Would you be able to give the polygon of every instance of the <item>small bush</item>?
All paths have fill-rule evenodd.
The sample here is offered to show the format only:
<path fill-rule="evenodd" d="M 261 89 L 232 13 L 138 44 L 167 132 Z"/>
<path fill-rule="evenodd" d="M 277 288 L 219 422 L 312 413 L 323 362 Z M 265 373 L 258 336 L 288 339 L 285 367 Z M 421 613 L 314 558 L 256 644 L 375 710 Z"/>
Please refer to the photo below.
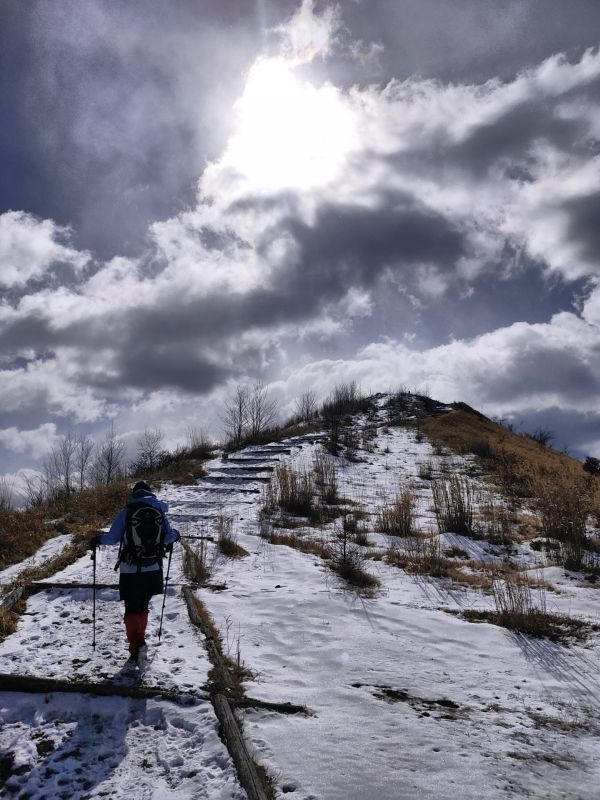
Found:
<path fill-rule="evenodd" d="M 304 470 L 296 471 L 287 464 L 277 464 L 272 479 L 266 491 L 263 503 L 263 512 L 270 513 L 277 508 L 297 516 L 309 517 L 313 514 L 315 488 L 312 474 Z"/>
<path fill-rule="evenodd" d="M 368 411 L 372 404 L 370 399 L 363 396 L 361 391 L 357 384 L 353 382 L 338 384 L 334 389 L 323 405 L 321 414 L 326 421 L 334 418 L 338 418 Z"/>
<path fill-rule="evenodd" d="M 430 459 L 424 462 L 420 462 L 418 465 L 418 477 L 423 480 L 432 480 L 433 476 L 433 470 L 434 468 L 433 461 Z"/>
<path fill-rule="evenodd" d="M 432 485 L 434 507 L 439 533 L 450 532 L 471 536 L 475 533 L 473 525 L 474 507 L 474 492 L 470 482 L 458 475 L 453 475 L 446 479 L 435 480 Z"/>
<path fill-rule="evenodd" d="M 377 519 L 379 529 L 385 534 L 397 536 L 408 537 L 413 535 L 415 526 L 415 515 L 416 499 L 413 493 L 409 490 L 402 490 L 396 494 L 394 501 L 391 505 L 382 507 L 379 512 Z"/>
<path fill-rule="evenodd" d="M 583 467 L 584 470 L 590 474 L 595 475 L 600 475 L 600 459 L 594 457 L 588 456 L 585 460 Z"/>
<path fill-rule="evenodd" d="M 412 536 L 406 540 L 405 553 L 407 560 L 405 570 L 412 574 L 427 574 L 433 577 L 449 577 L 450 575 L 448 559 L 442 554 L 441 543 L 437 537 Z"/>
<path fill-rule="evenodd" d="M 197 545 L 193 545 L 182 539 L 183 555 L 183 571 L 190 581 L 199 584 L 203 584 L 207 582 L 210 576 L 210 572 L 207 561 L 208 548 L 206 539 L 202 538 Z"/>
<path fill-rule="evenodd" d="M 558 642 L 572 637 L 583 639 L 596 627 L 581 620 L 562 615 L 547 612 L 543 587 L 538 587 L 537 601 L 533 596 L 530 579 L 526 574 L 515 572 L 511 574 L 506 572 L 500 577 L 495 577 L 491 586 L 496 607 L 496 611 L 481 611 L 475 610 L 462 612 L 462 616 L 471 621 L 484 621 L 504 627 L 521 634 L 550 639 Z"/>
<path fill-rule="evenodd" d="M 485 526 L 485 537 L 490 543 L 507 546 L 513 543 L 515 538 L 511 511 L 502 502 L 498 502 L 493 495 L 489 495 L 485 501 L 481 504 L 481 511 Z"/>
<path fill-rule="evenodd" d="M 579 570 L 585 565 L 586 551 L 589 546 L 587 527 L 588 519 L 593 510 L 594 486 L 594 479 L 567 472 L 560 476 L 546 477 L 538 473 L 533 482 L 534 502 L 539 515 L 542 535 L 548 540 L 554 540 L 560 543 L 560 562 L 568 569 Z"/>
<path fill-rule="evenodd" d="M 365 558 L 362 552 L 342 529 L 337 535 L 336 540 L 330 547 L 330 568 L 350 584 L 365 593 L 370 595 L 381 584 L 378 579 L 364 569 Z"/>
<path fill-rule="evenodd" d="M 338 500 L 338 488 L 337 467 L 335 461 L 331 458 L 324 454 L 318 454 L 313 461 L 314 481 L 315 488 L 321 497 L 322 502 L 329 504 L 335 504 Z"/>
<path fill-rule="evenodd" d="M 217 544 L 221 552 L 228 557 L 237 558 L 242 558 L 248 555 L 248 551 L 239 544 L 233 530 L 233 519 L 220 515 L 218 522 L 218 533 Z"/>
<path fill-rule="evenodd" d="M 352 539 L 358 546 L 363 547 L 371 547 L 371 542 L 368 537 L 368 533 L 366 530 L 358 529 L 352 534 Z"/>
<path fill-rule="evenodd" d="M 329 558 L 329 553 L 326 547 L 322 542 L 302 536 L 298 533 L 281 533 L 271 529 L 267 526 L 263 526 L 259 535 L 271 544 L 289 546 L 302 552 L 311 554 L 319 557 L 325 559 Z"/>

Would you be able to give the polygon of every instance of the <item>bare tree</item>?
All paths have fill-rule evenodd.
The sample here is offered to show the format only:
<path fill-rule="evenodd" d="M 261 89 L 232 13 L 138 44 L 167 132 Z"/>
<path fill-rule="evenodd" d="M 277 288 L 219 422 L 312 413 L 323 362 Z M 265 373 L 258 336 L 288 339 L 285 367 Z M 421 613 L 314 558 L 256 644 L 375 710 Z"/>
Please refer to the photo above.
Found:
<path fill-rule="evenodd" d="M 92 459 L 94 448 L 94 442 L 90 437 L 84 434 L 80 434 L 75 441 L 74 468 L 78 483 L 79 491 L 83 491 L 85 487 Z"/>
<path fill-rule="evenodd" d="M 63 487 L 63 483 L 59 457 L 59 451 L 56 446 L 47 453 L 42 462 L 44 490 L 44 495 L 47 500 L 57 500 Z"/>
<path fill-rule="evenodd" d="M 223 422 L 225 435 L 229 441 L 235 444 L 239 443 L 242 439 L 246 431 L 249 417 L 249 393 L 247 387 L 238 385 L 232 398 L 226 402 L 223 414 Z"/>
<path fill-rule="evenodd" d="M 69 431 L 61 437 L 56 447 L 56 462 L 60 478 L 61 488 L 67 496 L 72 490 L 75 467 L 76 439 L 72 432 Z"/>
<path fill-rule="evenodd" d="M 249 398 L 248 407 L 248 431 L 251 436 L 257 436 L 275 425 L 278 415 L 278 407 L 276 401 L 269 396 L 268 390 L 262 382 L 257 382 L 254 386 Z"/>
<path fill-rule="evenodd" d="M 135 461 L 132 466 L 134 473 L 151 472 L 157 469 L 164 458 L 166 454 L 162 446 L 164 435 L 160 429 L 157 428 L 153 429 L 145 429 L 138 441 L 137 456 Z"/>
<path fill-rule="evenodd" d="M 124 458 L 125 446 L 123 441 L 119 440 L 114 429 L 113 423 L 107 432 L 104 441 L 98 446 L 95 460 L 92 469 L 95 482 L 101 484 L 108 485 L 124 475 Z"/>
<path fill-rule="evenodd" d="M 317 401 L 315 393 L 311 390 L 307 390 L 298 398 L 296 400 L 295 406 L 297 419 L 301 422 L 310 422 L 316 416 L 317 410 Z"/>
<path fill-rule="evenodd" d="M 47 487 L 45 476 L 38 472 L 33 473 L 22 473 L 21 477 L 23 484 L 23 488 L 21 492 L 24 501 L 27 508 L 36 508 L 43 504 L 47 499 L 46 487 Z"/>
<path fill-rule="evenodd" d="M 0 477 L 0 512 L 6 512 L 14 510 L 14 480 L 9 480 L 6 476 Z"/>

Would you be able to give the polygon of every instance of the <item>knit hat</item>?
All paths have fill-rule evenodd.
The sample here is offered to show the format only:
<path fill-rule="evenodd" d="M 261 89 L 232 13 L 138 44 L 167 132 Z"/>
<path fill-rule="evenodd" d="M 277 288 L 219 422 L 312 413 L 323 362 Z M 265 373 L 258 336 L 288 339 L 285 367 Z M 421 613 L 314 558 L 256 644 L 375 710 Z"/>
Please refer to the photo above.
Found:
<path fill-rule="evenodd" d="M 152 494 L 152 490 L 149 484 L 143 481 L 138 481 L 133 487 L 132 492 L 132 496 L 140 492 Z"/>

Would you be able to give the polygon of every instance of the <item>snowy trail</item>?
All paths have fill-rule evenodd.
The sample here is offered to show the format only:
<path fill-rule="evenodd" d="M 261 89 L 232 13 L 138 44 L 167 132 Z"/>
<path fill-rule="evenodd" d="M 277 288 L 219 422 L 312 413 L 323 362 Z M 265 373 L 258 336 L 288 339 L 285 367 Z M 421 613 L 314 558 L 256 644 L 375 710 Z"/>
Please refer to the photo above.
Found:
<path fill-rule="evenodd" d="M 206 465 L 210 476 L 192 487 L 164 487 L 172 519 L 184 535 L 213 534 L 221 514 L 233 520 L 238 541 L 250 554 L 242 560 L 227 559 L 210 546 L 211 580 L 222 591 L 196 590 L 220 629 L 226 650 L 241 657 L 254 676 L 246 684 L 247 693 L 258 700 L 307 706 L 311 716 L 253 709 L 237 710 L 256 756 L 276 779 L 276 795 L 305 800 L 431 798 L 437 800 L 520 797 L 597 799 L 600 774 L 597 758 L 600 712 L 598 641 L 567 647 L 515 635 L 490 624 L 471 624 L 447 612 L 493 606 L 489 595 L 413 576 L 379 561 L 367 564 L 383 583 L 375 598 L 363 599 L 347 589 L 320 559 L 258 538 L 258 514 L 265 481 L 280 460 L 309 465 L 318 449 L 318 437 L 303 437 L 275 446 L 252 447 L 227 459 L 215 458 Z M 184 706 L 166 701 L 55 695 L 50 700 L 14 693 L 1 694 L 2 748 L 14 752 L 24 774 L 13 776 L 15 791 L 42 798 L 45 779 L 56 797 L 179 797 L 244 798 L 227 751 L 218 738 L 212 706 L 197 697 Z M 0 672 L 118 680 L 125 653 L 117 592 L 105 588 L 98 595 L 98 650 L 89 662 L 78 656 L 82 649 L 90 656 L 90 591 L 53 589 L 32 596 L 16 633 L 0 645 Z M 471 470 L 469 460 L 434 455 L 430 445 L 403 428 L 380 428 L 377 445 L 364 463 L 339 462 L 341 494 L 357 499 L 368 509 L 372 527 L 380 504 L 392 498 L 399 485 L 409 484 L 418 496 L 419 524 L 425 531 L 434 529 L 430 482 L 418 478 L 419 464 L 431 460 L 437 470 Z M 150 646 L 156 654 L 142 682 L 192 692 L 202 690 L 210 667 L 199 633 L 190 625 L 179 587 L 185 582 L 178 559 L 174 558 L 162 643 L 157 647 L 158 597 L 150 614 Z M 560 591 L 551 597 L 552 609 L 598 621 L 596 590 L 577 587 L 554 575 Z M 494 547 L 450 534 L 442 538 L 486 560 L 500 560 Z M 90 583 L 91 565 L 86 557 L 52 578 L 56 582 Z M 98 562 L 98 581 L 116 584 L 113 550 L 105 549 Z M 386 547 L 386 536 L 371 532 L 372 549 Z M 92 771 L 76 772 L 83 762 L 97 762 Z M 520 557 L 536 565 L 532 552 L 523 548 Z"/>
<path fill-rule="evenodd" d="M 598 637 L 589 645 L 563 646 L 516 635 L 490 624 L 471 624 L 446 612 L 472 608 L 494 608 L 490 596 L 432 580 L 411 577 L 382 563 L 369 564 L 384 586 L 374 599 L 362 599 L 346 589 L 318 558 L 257 538 L 257 502 L 254 517 L 247 508 L 237 527 L 239 541 L 251 554 L 241 561 L 216 559 L 214 578 L 228 587 L 224 592 L 198 591 L 234 652 L 238 650 L 256 678 L 247 688 L 254 698 L 305 705 L 313 716 L 288 716 L 260 710 L 244 711 L 244 728 L 268 769 L 278 777 L 278 787 L 297 799 L 358 800 L 368 796 L 384 800 L 419 797 L 441 800 L 518 797 L 597 799 L 600 771 L 596 757 L 600 712 Z M 434 456 L 430 445 L 403 428 L 380 432 L 380 445 L 364 464 L 340 464 L 341 495 L 357 498 L 372 511 L 394 495 L 400 483 L 409 483 L 418 496 L 419 523 L 423 530 L 434 530 L 430 482 L 418 479 L 419 464 L 432 458 L 437 470 L 472 471 L 469 459 Z M 595 589 L 579 590 L 565 585 L 550 600 L 553 609 L 567 614 L 572 609 L 590 621 L 598 622 Z M 494 547 L 450 534 L 445 537 L 448 544 L 459 544 L 483 560 L 501 560 Z M 315 449 L 306 446 L 290 455 L 292 463 L 309 464 Z M 385 546 L 386 537 L 370 533 L 373 546 Z M 529 548 L 520 555 L 536 564 Z"/>
<path fill-rule="evenodd" d="M 218 734 L 218 725 L 211 703 L 205 699 L 210 665 L 200 632 L 191 624 L 180 587 L 186 583 L 181 567 L 181 551 L 176 549 L 172 562 L 161 641 L 156 640 L 163 598 L 152 598 L 147 636 L 151 659 L 138 685 L 182 692 L 180 703 L 157 699 L 139 700 L 57 692 L 46 696 L 16 692 L 0 692 L 0 763 L 10 775 L 3 790 L 7 797 L 54 798 L 206 798 L 210 800 L 234 800 L 245 797 L 229 754 Z M 92 580 L 92 564 L 89 554 L 53 576 L 45 583 L 68 584 L 71 588 L 46 588 L 31 595 L 15 633 L 0 644 L 0 673 L 65 680 L 130 685 L 133 677 L 123 669 L 127 656 L 117 578 L 113 568 L 117 550 L 113 548 L 98 548 L 96 581 L 112 587 L 96 591 L 96 651 L 92 651 L 92 591 L 88 587 Z M 223 514 L 243 521 L 254 506 L 272 466 L 283 454 L 276 448 L 276 455 L 268 448 L 266 470 L 256 469 L 256 459 L 249 458 L 250 471 L 218 458 L 208 464 L 209 476 L 196 487 L 170 487 L 164 495 L 171 503 L 170 517 L 185 536 L 202 534 Z M 36 563 L 53 555 L 65 545 L 60 536 L 36 553 Z M 22 564 L 5 571 L 7 580 L 26 565 Z"/>

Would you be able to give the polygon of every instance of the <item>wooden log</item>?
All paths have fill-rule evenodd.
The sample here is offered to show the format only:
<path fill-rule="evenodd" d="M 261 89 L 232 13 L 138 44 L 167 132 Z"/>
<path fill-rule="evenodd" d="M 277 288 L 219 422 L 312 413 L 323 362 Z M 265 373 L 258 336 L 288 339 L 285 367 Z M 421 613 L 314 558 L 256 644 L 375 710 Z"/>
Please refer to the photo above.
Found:
<path fill-rule="evenodd" d="M 213 632 L 204 622 L 198 613 L 195 603 L 195 598 L 192 589 L 188 586 L 184 586 L 182 592 L 187 605 L 190 618 L 193 624 L 199 627 L 205 637 L 205 644 L 210 660 L 218 670 L 220 681 L 225 688 L 234 690 L 235 684 L 227 665 L 219 649 L 215 643 Z"/>
<path fill-rule="evenodd" d="M 261 709 L 289 715 L 300 714 L 307 716 L 314 716 L 313 712 L 305 706 L 286 702 L 280 703 L 267 701 L 245 696 L 229 700 L 231 704 L 234 708 L 251 709 Z"/>
<path fill-rule="evenodd" d="M 217 692 L 212 695 L 211 699 L 220 727 L 220 732 L 234 763 L 241 785 L 246 791 L 250 800 L 273 800 L 273 794 L 249 753 L 244 739 L 227 697 L 221 692 Z M 192 589 L 188 586 L 184 586 L 182 592 L 187 604 L 190 619 L 202 632 L 205 637 L 206 648 L 210 659 L 217 671 L 220 683 L 226 688 L 234 688 L 233 679 L 219 649 L 215 644 L 213 632 L 205 623 L 199 615 Z"/>
<path fill-rule="evenodd" d="M 44 694 L 58 692 L 90 694 L 98 696 L 119 696 L 134 699 L 146 699 L 158 697 L 169 700 L 177 701 L 198 699 L 203 700 L 211 699 L 207 693 L 186 692 L 175 689 L 138 685 L 117 684 L 109 682 L 97 683 L 86 681 L 74 681 L 63 679 L 44 678 L 32 676 L 11 674 L 0 674 L 0 691 L 15 692 L 40 693 Z"/>
<path fill-rule="evenodd" d="M 270 800 L 273 796 L 259 774 L 255 763 L 248 753 L 246 743 L 241 734 L 238 723 L 231 709 L 228 699 L 223 694 L 219 693 L 212 697 L 213 706 L 221 728 L 221 734 L 225 742 L 236 768 L 241 785 L 246 791 L 250 800 Z"/>
<path fill-rule="evenodd" d="M 13 589 L 0 599 L 0 606 L 3 608 L 9 609 L 15 606 L 17 602 L 21 599 L 25 590 L 25 586 L 18 586 Z"/>

